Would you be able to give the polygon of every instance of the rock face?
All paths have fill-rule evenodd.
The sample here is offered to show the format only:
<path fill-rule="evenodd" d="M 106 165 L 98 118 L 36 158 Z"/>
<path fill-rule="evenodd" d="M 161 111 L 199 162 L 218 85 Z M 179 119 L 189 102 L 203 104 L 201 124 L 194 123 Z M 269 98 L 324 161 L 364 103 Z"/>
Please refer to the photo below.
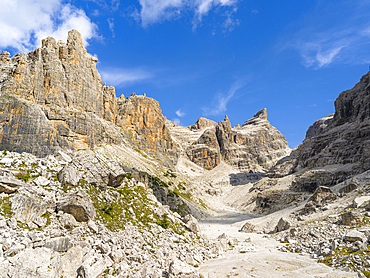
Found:
<path fill-rule="evenodd" d="M 116 124 L 126 130 L 132 135 L 132 139 L 139 145 L 143 146 L 146 150 L 153 151 L 159 151 L 165 153 L 169 153 L 176 148 L 175 147 L 169 132 L 165 124 L 165 118 L 162 114 L 159 104 L 156 100 L 142 96 L 138 96 L 132 93 L 132 96 L 127 98 L 125 101 L 118 101 L 118 107 L 117 120 Z"/>
<path fill-rule="evenodd" d="M 263 109 L 255 114 L 254 117 L 244 123 L 242 127 L 238 126 L 232 128 L 228 117 L 218 123 L 215 129 L 207 129 L 201 137 L 188 148 L 187 153 L 190 160 L 202 167 L 206 169 L 211 169 L 218 165 L 221 159 L 227 163 L 243 171 L 262 171 L 270 168 L 281 158 L 289 154 L 290 149 L 284 136 L 274 127 L 268 122 L 266 109 Z"/>
<path fill-rule="evenodd" d="M 42 42 L 42 47 L 27 54 L 21 53 L 11 57 L 8 52 L 0 53 L 0 148 L 21 152 L 29 152 L 42 157 L 64 148 L 73 149 L 87 149 L 103 143 L 111 143 L 118 144 L 130 138 L 141 147 L 148 150 L 162 152 L 176 157 L 176 149 L 165 125 L 165 121 L 158 104 L 155 100 L 141 96 L 133 96 L 127 99 L 122 95 L 117 99 L 114 87 L 109 87 L 101 83 L 101 77 L 96 68 L 97 58 L 87 53 L 80 34 L 75 30 L 71 30 L 68 35 L 67 44 L 61 41 L 57 42 L 53 38 L 49 37 Z"/>
<path fill-rule="evenodd" d="M 190 146 L 187 150 L 187 154 L 190 160 L 202 167 L 208 170 L 210 170 L 220 164 L 221 157 L 219 144 L 214 129 L 208 129 L 203 133 L 199 139 Z"/>
<path fill-rule="evenodd" d="M 195 124 L 190 127 L 191 130 L 201 130 L 210 127 L 214 127 L 218 124 L 217 123 L 211 120 L 202 117 L 200 118 L 199 118 Z"/>
<path fill-rule="evenodd" d="M 309 138 L 317 136 L 322 133 L 332 120 L 333 120 L 334 114 L 331 114 L 327 116 L 314 122 L 313 125 L 310 126 L 306 133 L 306 138 Z"/>
<path fill-rule="evenodd" d="M 272 172 L 276 176 L 282 176 L 299 170 L 303 168 L 312 168 L 340 164 L 352 167 L 351 174 L 362 173 L 370 168 L 370 158 L 368 154 L 370 151 L 370 72 L 363 76 L 358 84 L 352 89 L 342 92 L 335 102 L 335 113 L 332 119 L 328 116 L 314 123 L 313 127 L 310 128 L 304 141 L 289 157 L 278 163 Z"/>

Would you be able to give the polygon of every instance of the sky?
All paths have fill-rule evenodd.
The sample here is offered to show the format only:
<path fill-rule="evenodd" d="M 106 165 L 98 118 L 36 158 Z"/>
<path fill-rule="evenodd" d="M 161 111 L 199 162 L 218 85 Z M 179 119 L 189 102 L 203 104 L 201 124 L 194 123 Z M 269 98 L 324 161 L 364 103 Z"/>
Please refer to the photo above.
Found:
<path fill-rule="evenodd" d="M 159 101 L 163 114 L 169 119 L 184 126 L 192 125 L 201 116 L 218 122 L 228 115 L 232 125 L 242 124 L 263 108 L 267 108 L 268 119 L 287 139 L 290 147 L 297 147 L 304 139 L 307 128 L 316 120 L 334 112 L 334 101 L 342 91 L 352 88 L 369 69 L 370 61 L 370 0 L 159 0 L 0 0 L 0 51 L 6 50 L 13 54 L 30 51 L 41 46 L 41 39 L 51 36 L 66 41 L 68 31 L 75 28 L 81 32 L 88 52 L 99 59 L 97 66 L 102 76 L 102 82 L 115 87 L 117 95 L 145 94 Z"/>

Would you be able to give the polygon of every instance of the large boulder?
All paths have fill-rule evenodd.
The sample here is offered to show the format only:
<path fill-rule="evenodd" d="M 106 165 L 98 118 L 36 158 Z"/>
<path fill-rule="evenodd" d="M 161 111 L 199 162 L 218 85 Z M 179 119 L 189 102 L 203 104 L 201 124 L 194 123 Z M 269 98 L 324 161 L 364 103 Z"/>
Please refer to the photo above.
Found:
<path fill-rule="evenodd" d="M 10 198 L 13 215 L 16 219 L 24 223 L 29 223 L 35 220 L 39 217 L 46 213 L 48 208 L 53 209 L 55 206 L 53 200 L 46 201 L 40 198 L 35 195 L 26 196 L 22 194 L 17 194 L 11 198 Z"/>
<path fill-rule="evenodd" d="M 352 226 L 357 226 L 361 225 L 361 224 L 363 220 L 363 216 L 359 213 L 350 211 L 351 212 L 348 212 L 341 214 L 341 222 L 343 225 Z"/>
<path fill-rule="evenodd" d="M 80 222 L 87 222 L 91 219 L 94 219 L 96 214 L 95 209 L 88 195 L 84 191 L 80 190 L 76 193 L 71 193 L 67 194 L 60 199 L 57 203 L 57 210 L 66 213 L 73 215 L 76 220 Z"/>
<path fill-rule="evenodd" d="M 8 194 L 16 192 L 18 189 L 19 188 L 25 185 L 26 184 L 22 181 L 16 178 L 11 172 L 3 170 L 0 170 L 0 193 L 5 192 L 3 193 L 8 193 Z"/>
<path fill-rule="evenodd" d="M 201 232 L 201 230 L 198 222 L 197 219 L 190 214 L 188 214 L 183 218 L 183 222 L 185 223 L 186 228 L 187 228 L 192 232 L 196 234 L 200 234 Z"/>
<path fill-rule="evenodd" d="M 273 232 L 275 233 L 283 231 L 289 229 L 291 226 L 290 222 L 287 220 L 283 218 L 280 218 L 280 219 L 277 224 Z"/>

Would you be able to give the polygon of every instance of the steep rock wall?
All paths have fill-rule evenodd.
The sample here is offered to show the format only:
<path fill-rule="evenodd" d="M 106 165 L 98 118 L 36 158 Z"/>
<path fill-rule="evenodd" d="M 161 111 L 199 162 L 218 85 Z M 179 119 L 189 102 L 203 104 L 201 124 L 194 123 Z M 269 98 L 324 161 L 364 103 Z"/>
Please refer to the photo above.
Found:
<path fill-rule="evenodd" d="M 42 41 L 42 47 L 29 53 L 20 53 L 11 57 L 9 53 L 4 51 L 0 56 L 0 105 L 2 109 L 0 126 L 1 134 L 0 148 L 17 151 L 26 151 L 40 156 L 44 156 L 62 148 L 78 149 L 83 148 L 90 148 L 103 143 L 121 143 L 129 139 L 145 150 L 156 151 L 176 159 L 177 155 L 177 148 L 174 144 L 164 123 L 165 121 L 158 103 L 153 99 L 142 96 L 133 96 L 126 99 L 122 94 L 117 100 L 115 87 L 109 87 L 101 83 L 101 77 L 96 68 L 97 58 L 87 53 L 80 34 L 75 29 L 68 33 L 67 42 L 56 42 L 54 38 L 49 37 Z"/>

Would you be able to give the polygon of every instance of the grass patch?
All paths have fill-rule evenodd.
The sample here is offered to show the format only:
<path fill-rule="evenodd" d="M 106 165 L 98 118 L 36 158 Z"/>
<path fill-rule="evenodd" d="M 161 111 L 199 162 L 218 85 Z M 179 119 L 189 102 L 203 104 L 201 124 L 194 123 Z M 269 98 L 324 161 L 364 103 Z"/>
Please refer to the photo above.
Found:
<path fill-rule="evenodd" d="M 31 170 L 27 170 L 26 174 L 25 172 L 20 172 L 16 174 L 15 175 L 16 178 L 25 181 L 23 182 L 28 182 L 31 177 Z"/>
<path fill-rule="evenodd" d="M 50 225 L 51 221 L 50 218 L 51 214 L 49 212 L 45 212 L 41 217 L 46 218 L 47 221 L 45 226 L 46 226 Z"/>
<path fill-rule="evenodd" d="M 169 227 L 170 223 L 168 220 L 168 216 L 169 215 L 165 214 L 161 217 L 163 218 L 158 221 L 158 222 L 161 227 L 165 229 L 167 229 Z"/>
<path fill-rule="evenodd" d="M 174 224 L 170 222 L 167 215 L 163 215 L 161 219 L 151 208 L 157 206 L 154 202 L 147 197 L 148 193 L 147 189 L 141 186 L 135 186 L 131 187 L 127 184 L 120 189 L 108 188 L 107 191 L 113 199 L 110 203 L 102 196 L 100 191 L 95 187 L 91 185 L 86 185 L 88 189 L 88 193 L 96 210 L 98 220 L 102 222 L 109 230 L 114 231 L 124 230 L 126 225 L 129 224 L 142 228 L 150 228 L 150 226 L 154 224 L 159 225 L 166 229 L 170 228 L 175 232 L 182 235 L 185 231 L 184 228 L 177 224 Z"/>
<path fill-rule="evenodd" d="M 12 217 L 13 214 L 11 208 L 11 203 L 9 199 L 9 197 L 4 197 L 4 198 L 0 200 L 1 210 L 1 215 L 8 218 Z"/>
<path fill-rule="evenodd" d="M 359 250 L 354 252 L 350 252 L 348 247 L 339 247 L 336 251 L 335 249 L 334 254 L 328 256 L 323 260 L 319 262 L 326 264 L 327 266 L 334 267 L 338 267 L 344 264 L 346 260 L 351 261 L 353 261 L 353 257 L 358 257 L 357 261 L 362 262 L 368 259 L 368 257 L 367 253 L 370 252 L 370 246 L 366 246 L 368 250 Z M 356 264 L 353 263 L 348 265 L 351 269 L 356 271 L 360 271 L 362 270 L 360 265 Z M 365 276 L 367 275 L 364 272 Z"/>

